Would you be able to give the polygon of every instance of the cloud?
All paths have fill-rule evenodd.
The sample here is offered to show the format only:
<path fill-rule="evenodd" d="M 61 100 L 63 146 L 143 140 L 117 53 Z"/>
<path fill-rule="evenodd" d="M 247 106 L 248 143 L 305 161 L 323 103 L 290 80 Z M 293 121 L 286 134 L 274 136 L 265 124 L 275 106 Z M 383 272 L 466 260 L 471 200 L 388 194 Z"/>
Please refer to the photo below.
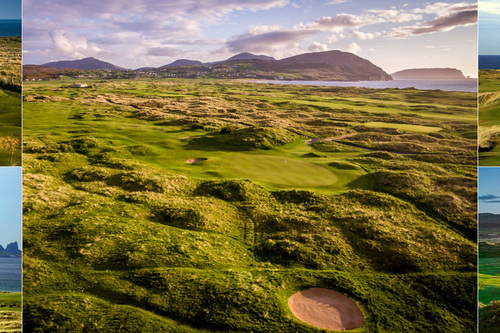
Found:
<path fill-rule="evenodd" d="M 477 3 L 468 3 L 464 2 L 456 3 L 449 3 L 437 2 L 433 4 L 428 4 L 423 8 L 417 8 L 412 10 L 413 13 L 422 13 L 435 15 L 439 17 L 444 16 L 450 15 L 451 13 L 465 11 L 477 11 L 478 6 Z"/>
<path fill-rule="evenodd" d="M 63 56 L 68 57 L 74 59 L 82 58 L 95 55 L 100 53 L 103 51 L 94 43 L 88 43 L 86 38 L 82 37 L 75 36 L 74 34 L 68 33 L 61 30 L 56 30 L 51 32 L 50 36 L 55 50 L 57 54 Z"/>
<path fill-rule="evenodd" d="M 422 15 L 393 9 L 387 10 L 377 9 L 373 9 L 375 10 L 367 10 L 368 13 L 372 13 L 390 22 L 406 22 L 420 20 L 422 19 Z"/>
<path fill-rule="evenodd" d="M 350 52 L 355 54 L 359 53 L 362 49 L 359 45 L 353 42 L 354 43 L 349 44 L 347 48 L 346 49 L 347 52 Z"/>
<path fill-rule="evenodd" d="M 235 11 L 253 11 L 266 10 L 278 7 L 282 7 L 288 4 L 288 0 L 241 0 L 237 1 L 229 0 L 206 0 L 202 1 L 192 0 L 178 0 L 174 1 L 154 0 L 147 0 L 110 1 L 98 0 L 75 1 L 68 5 L 68 0 L 24 0 L 24 15 L 28 17 L 33 16 L 38 17 L 42 17 L 46 16 L 61 20 L 72 20 L 83 17 L 93 17 L 97 19 L 113 20 L 124 19 L 135 19 L 140 22 L 145 18 L 154 18 L 167 20 L 171 17 L 179 16 L 190 17 L 196 16 L 201 19 L 218 18 Z"/>
<path fill-rule="evenodd" d="M 322 17 L 306 25 L 306 28 L 310 29 L 314 29 L 332 31 L 340 32 L 347 28 L 358 28 L 364 26 L 383 22 L 384 20 L 375 16 L 371 15 L 354 15 L 348 14 L 342 13 L 344 14 L 338 14 L 333 17 Z"/>
<path fill-rule="evenodd" d="M 488 2 L 482 1 L 479 6 L 479 11 L 482 13 L 486 13 L 496 15 L 500 15 L 500 3 L 496 2 Z"/>
<path fill-rule="evenodd" d="M 331 1 L 324 3 L 328 5 L 333 5 L 345 3 L 351 1 L 349 0 L 331 0 Z"/>
<path fill-rule="evenodd" d="M 178 55 L 182 52 L 174 48 L 170 47 L 153 47 L 148 50 L 147 55 L 156 56 L 162 56 L 173 57 Z"/>
<path fill-rule="evenodd" d="M 460 26 L 464 26 L 477 23 L 477 10 L 468 10 L 466 11 L 457 11 L 447 16 L 439 17 L 429 22 L 425 25 L 419 25 L 407 26 L 395 28 L 389 33 L 389 37 L 394 38 L 400 38 L 415 35 L 420 35 L 422 34 L 439 32 L 451 30 Z"/>
<path fill-rule="evenodd" d="M 488 194 L 479 196 L 478 197 L 479 202 L 486 203 L 495 203 L 500 202 L 500 196 L 495 195 L 491 194 Z"/>
<path fill-rule="evenodd" d="M 361 40 L 370 40 L 381 36 L 382 35 L 380 32 L 370 33 L 366 33 L 359 31 L 357 31 L 353 30 L 352 32 L 351 30 L 350 36 Z"/>
<path fill-rule="evenodd" d="M 319 52 L 326 51 L 328 50 L 328 46 L 325 44 L 318 42 L 314 41 L 308 48 L 308 51 L 313 52 Z"/>
<path fill-rule="evenodd" d="M 246 34 L 234 37 L 234 38 L 226 43 L 226 47 L 232 52 L 270 52 L 271 50 L 297 42 L 308 36 L 315 34 L 317 31 L 299 30 L 285 30 L 281 31 L 274 31 L 256 35 Z"/>

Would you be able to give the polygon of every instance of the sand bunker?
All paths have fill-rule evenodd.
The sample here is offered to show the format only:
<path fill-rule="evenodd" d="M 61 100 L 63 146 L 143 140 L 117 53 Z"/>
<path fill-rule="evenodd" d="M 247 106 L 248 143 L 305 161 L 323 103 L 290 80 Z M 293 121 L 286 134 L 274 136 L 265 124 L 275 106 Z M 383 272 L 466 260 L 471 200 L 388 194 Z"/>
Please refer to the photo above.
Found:
<path fill-rule="evenodd" d="M 351 299 L 340 293 L 329 289 L 319 288 L 312 288 L 307 290 L 299 292 L 291 296 L 288 301 L 288 305 L 295 316 L 302 321 L 319 328 L 333 330 L 349 330 L 357 328 L 361 326 L 363 322 L 363 315 L 360 309 Z"/>
<path fill-rule="evenodd" d="M 189 164 L 194 164 L 203 162 L 207 160 L 207 158 L 197 158 L 195 159 L 189 159 L 185 162 Z"/>

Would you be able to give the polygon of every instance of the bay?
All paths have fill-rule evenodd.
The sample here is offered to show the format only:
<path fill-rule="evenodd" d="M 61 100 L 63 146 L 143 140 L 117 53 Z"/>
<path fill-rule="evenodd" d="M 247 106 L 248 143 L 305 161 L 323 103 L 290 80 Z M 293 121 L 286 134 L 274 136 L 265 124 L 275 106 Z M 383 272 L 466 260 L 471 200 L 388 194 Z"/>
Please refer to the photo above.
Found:
<path fill-rule="evenodd" d="M 479 55 L 478 60 L 478 65 L 479 69 L 500 69 L 500 55 Z"/>
<path fill-rule="evenodd" d="M 16 292 L 20 292 L 22 288 L 22 261 L 21 257 L 0 257 L 0 291 Z"/>
<path fill-rule="evenodd" d="M 255 81 L 259 83 L 280 84 L 309 85 L 329 86 L 352 87 L 357 87 L 381 89 L 390 88 L 404 89 L 409 88 L 414 88 L 420 90 L 437 90 L 452 91 L 477 92 L 477 79 L 462 79 L 448 80 L 436 79 L 432 80 L 418 79 L 409 79 L 405 80 L 377 81 L 291 81 L 263 80 Z"/>
<path fill-rule="evenodd" d="M 0 20 L 0 37 L 10 37 L 21 36 L 22 34 L 22 20 Z"/>

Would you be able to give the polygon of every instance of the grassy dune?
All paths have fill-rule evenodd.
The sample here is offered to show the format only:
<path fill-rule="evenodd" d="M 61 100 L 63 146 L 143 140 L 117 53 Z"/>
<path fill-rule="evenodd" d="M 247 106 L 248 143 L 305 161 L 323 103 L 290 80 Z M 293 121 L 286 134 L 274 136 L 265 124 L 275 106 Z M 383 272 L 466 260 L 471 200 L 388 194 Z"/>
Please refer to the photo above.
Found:
<path fill-rule="evenodd" d="M 13 166 L 21 164 L 21 114 L 21 73 L 22 43 L 20 37 L 2 37 L 0 40 L 0 166 Z"/>
<path fill-rule="evenodd" d="M 5 332 L 16 332 L 20 333 L 22 329 L 21 299 L 21 293 L 4 293 L 0 292 L 0 331 Z"/>
<path fill-rule="evenodd" d="M 21 70 L 22 62 L 22 42 L 21 37 L 0 37 L 0 82 L 7 85 L 15 85 L 20 86 L 22 82 Z"/>
<path fill-rule="evenodd" d="M 431 91 L 266 85 L 225 81 L 106 81 L 87 89 L 72 89 L 59 82 L 28 83 L 24 91 L 24 325 L 29 330 L 185 332 L 323 332 L 296 319 L 288 308 L 287 298 L 298 291 L 312 287 L 334 288 L 352 298 L 362 309 L 366 320 L 358 332 L 475 331 L 476 188 L 475 94 Z M 341 139 L 306 143 L 310 138 L 323 139 L 337 137 Z M 192 159 L 204 159 L 197 163 L 185 163 Z"/>
<path fill-rule="evenodd" d="M 500 156 L 498 144 L 500 141 L 500 123 L 498 120 L 500 116 L 500 86 L 497 81 L 500 76 L 500 72 L 496 70 L 480 70 L 479 74 L 479 146 L 480 150 L 479 159 L 480 166 L 496 166 L 500 165 Z"/>
<path fill-rule="evenodd" d="M 495 332 L 498 328 L 500 324 L 498 317 L 500 294 L 500 267 L 498 264 L 498 257 L 500 253 L 500 245 L 494 243 L 480 242 L 479 245 L 479 276 L 478 280 L 479 284 L 479 301 L 480 307 L 479 312 L 480 316 L 479 327 L 481 332 Z"/>

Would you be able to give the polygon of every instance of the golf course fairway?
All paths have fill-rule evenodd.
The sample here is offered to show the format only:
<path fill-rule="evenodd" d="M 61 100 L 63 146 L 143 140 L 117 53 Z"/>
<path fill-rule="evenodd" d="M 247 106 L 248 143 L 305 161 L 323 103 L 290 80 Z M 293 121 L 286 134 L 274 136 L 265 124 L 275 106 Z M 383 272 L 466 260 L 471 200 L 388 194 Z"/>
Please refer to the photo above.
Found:
<path fill-rule="evenodd" d="M 223 168 L 236 174 L 245 177 L 258 181 L 288 185 L 297 186 L 314 186 L 329 185 L 335 183 L 338 179 L 335 174 L 320 165 L 276 156 L 243 154 L 226 158 L 222 163 Z"/>

